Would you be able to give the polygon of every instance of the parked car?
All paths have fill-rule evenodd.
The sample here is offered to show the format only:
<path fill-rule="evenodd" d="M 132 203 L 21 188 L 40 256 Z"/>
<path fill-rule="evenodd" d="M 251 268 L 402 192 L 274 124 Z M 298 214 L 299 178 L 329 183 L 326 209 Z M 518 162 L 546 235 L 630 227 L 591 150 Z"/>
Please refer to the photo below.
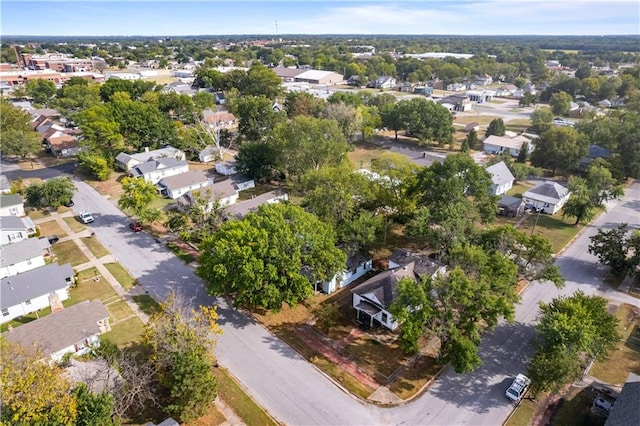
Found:
<path fill-rule="evenodd" d="M 79 218 L 82 223 L 87 224 L 95 221 L 93 217 L 89 212 L 83 211 L 78 214 Z"/>
<path fill-rule="evenodd" d="M 525 393 L 531 382 L 529 378 L 522 374 L 518 374 L 514 380 L 509 388 L 505 391 L 505 396 L 512 401 L 517 402 L 521 400 Z"/>
<path fill-rule="evenodd" d="M 56 235 L 52 235 L 44 238 L 47 238 L 48 242 L 52 245 L 59 241 L 59 237 Z"/>
<path fill-rule="evenodd" d="M 143 228 L 141 224 L 137 222 L 130 222 L 129 225 L 130 229 L 137 233 L 143 230 Z"/>
<path fill-rule="evenodd" d="M 66 207 L 70 207 L 74 206 L 74 203 L 72 199 L 71 199 L 67 202 L 62 204 Z"/>

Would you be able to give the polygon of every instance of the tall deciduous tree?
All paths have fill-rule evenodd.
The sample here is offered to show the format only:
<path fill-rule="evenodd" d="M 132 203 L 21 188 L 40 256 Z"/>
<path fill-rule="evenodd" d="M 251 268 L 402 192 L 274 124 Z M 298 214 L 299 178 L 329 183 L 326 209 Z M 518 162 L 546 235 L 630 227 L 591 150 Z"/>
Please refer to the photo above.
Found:
<path fill-rule="evenodd" d="M 120 130 L 119 124 L 114 118 L 110 109 L 107 105 L 96 105 L 86 110 L 80 112 L 74 117 L 82 131 L 83 137 L 80 144 L 92 152 L 99 153 L 112 160 L 117 154 L 125 149 L 125 142 Z"/>
<path fill-rule="evenodd" d="M 278 157 L 279 154 L 273 145 L 259 142 L 249 142 L 241 144 L 236 157 L 239 165 L 238 170 L 252 178 L 260 181 L 264 181 L 273 177 L 277 173 L 279 160 Z"/>
<path fill-rule="evenodd" d="M 546 390 L 554 390 L 579 377 L 581 360 L 589 359 L 604 360 L 614 348 L 620 337 L 616 328 L 618 319 L 607 311 L 608 300 L 598 296 L 588 296 L 579 291 L 570 296 L 557 298 L 548 304 L 541 303 L 539 323 L 535 326 L 541 340 L 540 348 L 530 364 L 529 376 L 532 380 L 531 390 L 534 394 Z"/>
<path fill-rule="evenodd" d="M 27 187 L 26 194 L 26 199 L 28 204 L 37 208 L 50 207 L 54 209 L 70 201 L 73 195 L 76 190 L 75 186 L 69 177 L 59 177 L 50 179 L 41 184 L 34 184 Z"/>
<path fill-rule="evenodd" d="M 0 419 L 6 424 L 41 424 L 74 425 L 77 415 L 77 403 L 71 392 L 71 385 L 57 365 L 42 361 L 46 356 L 40 351 L 33 348 L 27 348 L 14 344 L 5 342 L 2 346 L 2 357 L 0 357 L 0 388 L 2 392 L 2 409 L 0 413 Z"/>
<path fill-rule="evenodd" d="M 553 114 L 560 115 L 568 113 L 570 105 L 573 100 L 571 95 L 563 91 L 551 95 L 549 102 Z"/>
<path fill-rule="evenodd" d="M 153 184 L 142 179 L 126 177 L 122 181 L 123 193 L 118 202 L 120 208 L 127 210 L 135 216 L 142 222 L 151 223 L 160 216 L 160 212 L 156 209 L 150 207 L 151 202 L 159 197 L 157 189 Z"/>
<path fill-rule="evenodd" d="M 264 307 L 268 309 L 280 309 L 283 303 L 294 305 L 304 300 L 313 293 L 313 284 L 321 280 L 330 278 L 339 270 L 343 268 L 346 260 L 345 254 L 335 247 L 336 237 L 330 226 L 321 222 L 312 214 L 299 207 L 284 204 L 262 205 L 256 213 L 251 213 L 242 220 L 225 222 L 221 229 L 202 243 L 199 273 L 208 284 L 210 295 L 232 295 L 236 306 Z"/>
<path fill-rule="evenodd" d="M 294 91 L 287 93 L 284 105 L 288 117 L 293 118 L 300 115 L 311 116 L 319 119 L 325 107 L 325 102 L 322 98 L 318 98 L 307 92 L 297 91 Z"/>
<path fill-rule="evenodd" d="M 276 124 L 284 120 L 284 113 L 274 111 L 273 106 L 273 101 L 264 96 L 257 97 L 251 96 L 242 96 L 237 99 L 236 111 L 234 111 L 238 117 L 238 127 L 239 133 L 245 137 L 248 141 L 261 141 L 266 133 L 275 127 Z"/>
<path fill-rule="evenodd" d="M 640 274 L 640 232 L 636 231 L 630 232 L 626 223 L 622 223 L 617 226 L 619 227 L 609 230 L 598 229 L 597 235 L 590 237 L 589 253 L 595 255 L 600 263 L 608 266 L 613 274 L 620 275 Z"/>
<path fill-rule="evenodd" d="M 404 120 L 405 128 L 409 134 L 415 136 L 422 143 L 437 142 L 438 146 L 443 146 L 451 141 L 453 136 L 453 119 L 451 113 L 441 105 L 427 100 L 423 98 L 414 98 L 408 101 L 401 101 L 396 104 L 400 109 L 400 114 Z"/>
<path fill-rule="evenodd" d="M 485 133 L 485 136 L 489 136 L 493 135 L 498 136 L 504 136 L 505 132 L 505 126 L 503 121 L 502 118 L 494 118 L 490 123 Z"/>
<path fill-rule="evenodd" d="M 28 95 L 32 98 L 34 103 L 42 105 L 48 105 L 53 98 L 57 91 L 55 84 L 51 81 L 43 79 L 29 79 L 26 84 L 26 90 Z"/>
<path fill-rule="evenodd" d="M 5 100 L 3 98 L 0 102 L 0 133 L 2 136 L 0 139 L 0 149 L 4 155 L 15 155 L 24 159 L 33 155 L 42 150 L 41 139 L 40 135 L 31 129 L 29 125 L 31 118 L 29 114 L 15 107 Z"/>
<path fill-rule="evenodd" d="M 555 176 L 557 169 L 570 170 L 575 168 L 578 160 L 587 154 L 588 148 L 586 140 L 579 135 L 574 129 L 567 127 L 552 127 L 541 135 L 531 156 L 531 163 L 536 166 L 549 168 Z"/>
<path fill-rule="evenodd" d="M 546 107 L 540 107 L 530 114 L 530 118 L 532 126 L 532 130 L 538 134 L 542 134 L 553 126 L 553 114 L 550 108 Z"/>

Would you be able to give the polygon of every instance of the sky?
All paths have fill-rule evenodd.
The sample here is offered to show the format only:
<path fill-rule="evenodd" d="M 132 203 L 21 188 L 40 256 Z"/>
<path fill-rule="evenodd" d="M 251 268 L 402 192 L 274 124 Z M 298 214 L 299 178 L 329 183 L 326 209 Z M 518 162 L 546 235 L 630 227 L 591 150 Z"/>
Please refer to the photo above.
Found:
<path fill-rule="evenodd" d="M 306 1 L 302 0 L 278 1 L 209 0 L 193 1 L 100 1 L 12 1 L 2 0 L 0 4 L 1 24 L 0 35 L 97 36 L 153 36 L 262 34 L 269 35 L 304 34 L 440 34 L 465 35 L 585 35 L 640 34 L 640 2 L 636 0 L 500 0 L 364 1 Z"/>

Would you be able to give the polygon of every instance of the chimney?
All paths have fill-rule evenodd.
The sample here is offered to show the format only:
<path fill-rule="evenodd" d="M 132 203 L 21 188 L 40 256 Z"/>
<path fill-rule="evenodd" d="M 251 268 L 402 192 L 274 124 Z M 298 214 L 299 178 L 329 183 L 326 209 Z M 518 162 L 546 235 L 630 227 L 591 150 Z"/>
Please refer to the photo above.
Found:
<path fill-rule="evenodd" d="M 149 152 L 149 147 L 145 147 L 144 150 L 144 152 Z"/>

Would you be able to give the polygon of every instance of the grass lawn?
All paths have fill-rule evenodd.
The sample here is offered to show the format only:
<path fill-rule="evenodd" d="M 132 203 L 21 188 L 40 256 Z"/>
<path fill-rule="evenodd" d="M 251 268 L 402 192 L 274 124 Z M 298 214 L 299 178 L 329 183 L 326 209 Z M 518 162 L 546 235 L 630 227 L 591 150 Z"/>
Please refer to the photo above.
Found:
<path fill-rule="evenodd" d="M 464 125 L 475 122 L 481 125 L 487 125 L 496 118 L 496 116 L 482 115 L 472 115 L 462 116 L 458 115 L 455 122 L 459 124 L 464 124 Z"/>
<path fill-rule="evenodd" d="M 160 312 L 160 305 L 152 297 L 147 294 L 139 295 L 132 296 L 132 298 L 136 304 L 137 304 L 141 311 L 150 316 Z"/>
<path fill-rule="evenodd" d="M 78 221 L 76 217 L 65 217 L 63 219 L 71 229 L 73 232 L 78 233 L 83 231 L 88 228 L 83 224 Z"/>
<path fill-rule="evenodd" d="M 509 419 L 503 426 L 526 426 L 530 424 L 537 410 L 537 406 L 533 401 L 524 399 L 521 402 L 515 410 L 513 414 Z"/>
<path fill-rule="evenodd" d="M 530 120 L 526 119 L 513 119 L 505 123 L 505 130 L 518 132 L 523 131 L 527 129 L 531 126 Z"/>
<path fill-rule="evenodd" d="M 40 235 L 45 236 L 57 235 L 60 238 L 67 236 L 66 232 L 63 229 L 57 222 L 55 219 L 51 221 L 45 222 L 37 225 L 40 230 Z"/>
<path fill-rule="evenodd" d="M 92 280 L 96 275 L 97 269 L 93 267 L 78 273 L 78 281 L 76 286 L 70 290 L 70 299 L 73 305 L 74 304 L 84 300 L 97 300 L 104 301 L 118 296 L 116 292 L 112 287 L 104 278 L 97 281 Z"/>
<path fill-rule="evenodd" d="M 197 419 L 190 422 L 185 423 L 186 426 L 198 426 L 221 425 L 227 420 L 223 413 L 219 411 L 219 410 L 215 404 L 212 404 L 207 410 L 207 412 L 201 417 Z"/>
<path fill-rule="evenodd" d="M 39 209 L 28 209 L 27 212 L 28 216 L 34 221 L 40 219 L 50 216 L 50 212 L 48 210 L 44 209 L 45 210 Z"/>
<path fill-rule="evenodd" d="M 98 240 L 95 236 L 93 237 L 86 237 L 82 238 L 82 241 L 96 257 L 96 258 L 100 258 L 110 253 Z"/>
<path fill-rule="evenodd" d="M 135 281 L 133 277 L 118 263 L 104 263 L 105 266 L 109 271 L 116 279 L 125 290 L 129 290 L 135 285 Z"/>
<path fill-rule="evenodd" d="M 89 261 L 89 260 L 73 240 L 55 244 L 52 249 L 57 258 L 57 262 L 60 264 L 71 263 L 72 266 L 80 265 Z"/>
<path fill-rule="evenodd" d="M 197 259 L 192 255 L 183 251 L 180 247 L 172 242 L 170 242 L 166 244 L 167 248 L 171 251 L 179 258 L 183 261 L 188 264 L 193 262 Z"/>
<path fill-rule="evenodd" d="M 640 309 L 634 307 L 628 304 L 623 304 L 617 309 L 616 316 L 620 321 L 618 325 L 618 331 L 621 336 L 621 340 L 618 344 L 615 353 L 614 351 L 605 362 L 596 362 L 590 370 L 590 374 L 599 380 L 611 384 L 621 384 L 625 383 L 629 372 L 640 374 Z"/>
<path fill-rule="evenodd" d="M 333 362 L 321 355 L 318 355 L 311 357 L 310 361 L 337 381 L 350 392 L 363 399 L 367 399 L 372 394 L 374 390 L 363 384 Z"/>
<path fill-rule="evenodd" d="M 144 324 L 139 318 L 133 317 L 128 320 L 112 326 L 110 331 L 102 335 L 102 337 L 111 341 L 119 347 L 126 347 L 134 345 L 140 338 L 144 329 Z"/>
<path fill-rule="evenodd" d="M 266 411 L 254 402 L 238 384 L 225 368 L 220 367 L 213 370 L 218 380 L 218 393 L 221 399 L 235 411 L 245 424 L 252 425 L 276 426 L 277 424 L 266 412 Z"/>
<path fill-rule="evenodd" d="M 150 208 L 158 209 L 160 210 L 164 210 L 169 206 L 177 203 L 176 202 L 176 201 L 172 199 L 166 198 L 155 198 L 149 205 Z"/>
<path fill-rule="evenodd" d="M 564 396 L 564 402 L 555 415 L 551 420 L 551 424 L 557 425 L 596 426 L 604 425 L 605 421 L 605 417 L 599 417 L 591 414 L 590 409 L 594 400 L 598 395 L 599 392 L 590 387 L 585 388 L 571 388 Z"/>
<path fill-rule="evenodd" d="M 530 184 L 527 182 L 520 182 L 518 183 L 513 185 L 513 186 L 508 192 L 507 190 L 507 195 L 513 197 L 522 198 L 522 194 L 533 188 L 534 185 Z"/>
<path fill-rule="evenodd" d="M 553 253 L 557 253 L 582 229 L 584 225 L 580 225 L 574 226 L 575 219 L 571 218 L 564 218 L 558 213 L 557 215 L 535 214 L 531 214 L 520 226 L 518 230 L 528 235 L 532 233 L 539 235 L 549 240 L 552 247 Z"/>
<path fill-rule="evenodd" d="M 508 102 L 503 100 L 498 100 L 494 99 L 494 100 L 489 101 L 489 103 L 496 104 L 503 104 Z"/>
<path fill-rule="evenodd" d="M 407 358 L 397 343 L 389 344 L 382 344 L 376 340 L 366 337 L 361 337 L 350 343 L 345 349 L 353 358 L 358 360 L 358 364 L 362 363 L 378 372 L 384 376 L 388 377 L 402 366 L 402 362 Z"/>
<path fill-rule="evenodd" d="M 111 316 L 112 324 L 122 321 L 130 316 L 134 315 L 134 313 L 125 300 L 118 300 L 117 302 L 111 303 L 106 306 Z"/>
<path fill-rule="evenodd" d="M 378 158 L 383 153 L 388 151 L 383 149 L 372 146 L 360 145 L 352 151 L 347 154 L 350 161 L 355 169 L 366 168 L 370 166 L 372 160 Z"/>
<path fill-rule="evenodd" d="M 423 356 L 415 361 L 412 365 L 406 368 L 401 375 L 387 387 L 401 399 L 406 399 L 413 396 L 425 386 L 441 370 L 442 366 L 438 364 L 434 358 Z"/>
<path fill-rule="evenodd" d="M 238 202 L 247 200 L 251 199 L 256 196 L 275 190 L 279 188 L 278 186 L 274 185 L 266 184 L 268 185 L 260 185 L 256 187 L 240 191 L 239 193 Z"/>

